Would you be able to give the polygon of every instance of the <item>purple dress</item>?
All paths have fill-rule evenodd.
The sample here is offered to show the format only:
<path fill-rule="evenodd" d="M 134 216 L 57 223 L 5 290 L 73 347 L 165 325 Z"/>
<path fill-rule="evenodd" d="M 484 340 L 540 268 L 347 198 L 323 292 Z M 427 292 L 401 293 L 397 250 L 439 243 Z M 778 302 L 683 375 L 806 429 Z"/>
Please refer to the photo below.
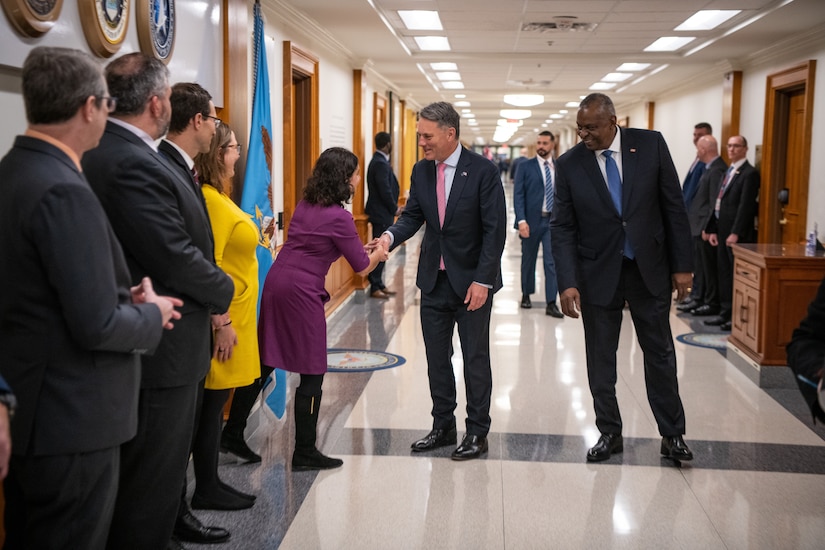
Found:
<path fill-rule="evenodd" d="M 327 206 L 313 205 L 301 201 L 297 206 L 289 226 L 288 237 L 266 277 L 261 299 L 258 331 L 261 360 L 264 365 L 303 374 L 324 374 L 327 369 L 325 303 L 331 298 L 325 289 L 325 277 L 332 263 L 343 255 L 357 273 L 369 266 L 370 260 L 357 233 L 352 214 L 338 205 Z"/>

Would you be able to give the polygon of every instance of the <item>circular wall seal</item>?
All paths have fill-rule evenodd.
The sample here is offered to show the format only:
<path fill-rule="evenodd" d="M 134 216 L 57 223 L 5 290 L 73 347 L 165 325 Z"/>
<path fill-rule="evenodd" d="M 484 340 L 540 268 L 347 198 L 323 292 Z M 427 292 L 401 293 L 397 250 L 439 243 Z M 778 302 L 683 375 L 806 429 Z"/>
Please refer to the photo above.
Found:
<path fill-rule="evenodd" d="M 33 37 L 39 37 L 50 30 L 59 16 L 62 6 L 63 0 L 2 0 L 2 5 L 9 19 L 17 31 L 26 36 Z"/>
<path fill-rule="evenodd" d="M 103 57 L 109 57 L 119 50 L 126 35 L 128 21 L 130 0 L 83 0 L 78 3 L 83 30 L 90 47 L 95 53 Z"/>
<path fill-rule="evenodd" d="M 148 55 L 152 55 L 163 62 L 168 64 L 174 48 L 176 18 L 175 7 L 175 0 L 137 0 L 137 10 L 136 14 L 138 35 L 141 51 Z"/>

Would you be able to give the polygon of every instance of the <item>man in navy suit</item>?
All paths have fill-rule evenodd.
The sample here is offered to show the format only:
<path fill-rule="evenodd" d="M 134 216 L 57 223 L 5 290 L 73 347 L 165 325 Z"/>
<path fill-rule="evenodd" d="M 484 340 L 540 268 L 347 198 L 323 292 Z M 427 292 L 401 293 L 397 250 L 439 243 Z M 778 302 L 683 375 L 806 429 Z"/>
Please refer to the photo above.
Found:
<path fill-rule="evenodd" d="M 747 140 L 742 136 L 730 136 L 727 145 L 727 152 L 731 163 L 716 195 L 710 198 L 714 206 L 714 214 L 710 216 L 707 229 L 709 243 L 717 249 L 719 291 L 721 307 L 718 317 L 705 320 L 704 324 L 711 326 L 718 326 L 724 331 L 731 331 L 731 320 L 733 296 L 733 257 L 731 246 L 736 243 L 753 243 L 757 241 L 757 234 L 755 220 L 758 213 L 758 198 L 760 183 L 760 174 L 747 160 L 746 156 L 748 149 Z"/>
<path fill-rule="evenodd" d="M 558 318 L 564 318 L 555 303 L 558 290 L 551 244 L 550 225 L 554 194 L 553 182 L 555 170 L 552 155 L 556 143 L 553 134 L 548 131 L 543 131 L 537 136 L 536 157 L 522 163 L 515 177 L 514 192 L 515 228 L 519 231 L 522 253 L 521 270 L 522 308 L 528 309 L 532 307 L 530 296 L 535 290 L 535 272 L 539 246 L 543 247 L 543 263 L 545 279 L 546 315 Z"/>
<path fill-rule="evenodd" d="M 122 249 L 98 201 L 81 171 L 80 157 L 98 144 L 114 103 L 97 60 L 82 52 L 63 48 L 39 47 L 32 49 L 23 65 L 22 84 L 28 127 L 0 163 L 0 286 L 0 345 L 5 353 L 0 369 L 20 400 L 11 428 L 14 447 L 5 484 L 5 548 L 104 548 L 112 518 L 121 467 L 121 445 L 136 436 L 141 354 L 154 352 L 162 340 L 163 327 L 181 316 L 173 310 L 182 302 L 157 296 L 147 278 L 131 280 Z M 5 449 L 0 451 L 0 479 L 3 474 Z"/>
<path fill-rule="evenodd" d="M 156 353 L 143 361 L 136 437 L 121 447 L 122 472 L 108 548 L 167 548 L 174 530 L 194 542 L 213 542 L 228 539 L 228 532 L 203 526 L 189 513 L 186 533 L 176 529 L 181 483 L 187 468 L 199 386 L 211 366 L 211 330 L 226 313 L 234 292 L 233 282 L 215 263 L 211 227 L 200 193 L 157 150 L 156 140 L 168 132 L 171 115 L 168 69 L 160 61 L 137 52 L 114 59 L 105 70 L 110 93 L 118 99 L 117 109 L 111 114 L 99 146 L 83 156 L 83 168 L 121 243 L 134 281 L 149 274 L 159 289 L 183 300 L 182 317 L 175 330 L 164 334 Z"/>
<path fill-rule="evenodd" d="M 476 459 L 488 450 L 487 436 L 491 422 L 489 411 L 492 389 L 492 378 L 489 348 L 489 329 L 493 294 L 502 287 L 500 263 L 506 237 L 506 207 L 499 170 L 492 162 L 462 147 L 459 141 L 459 115 L 449 102 L 428 104 L 419 114 L 418 129 L 419 143 L 425 158 L 414 165 L 411 180 L 410 197 L 400 218 L 379 240 L 388 249 L 410 238 L 426 223 L 416 281 L 421 291 L 421 322 L 428 363 L 428 372 L 432 401 L 433 428 L 428 435 L 412 444 L 414 453 L 456 444 L 456 383 L 451 360 L 453 352 L 452 336 L 457 323 L 463 356 L 467 404 L 466 435 L 451 455 L 454 460 Z"/>
<path fill-rule="evenodd" d="M 400 214 L 398 200 L 400 191 L 399 184 L 390 164 L 390 155 L 392 151 L 391 135 L 386 132 L 380 132 L 375 135 L 374 141 L 376 149 L 367 171 L 367 182 L 369 195 L 366 203 L 365 210 L 371 224 L 374 238 L 380 237 L 394 221 L 396 215 Z M 386 262 L 382 262 L 367 276 L 370 283 L 370 295 L 375 298 L 386 299 L 396 293 L 387 289 L 383 281 L 383 273 Z"/>
<path fill-rule="evenodd" d="M 602 93 L 589 94 L 580 104 L 577 119 L 578 133 L 582 141 L 557 160 L 556 196 L 551 227 L 563 313 L 576 319 L 581 311 L 584 326 L 588 375 L 600 439 L 587 453 L 587 461 L 602 461 L 623 450 L 622 425 L 615 389 L 617 379 L 616 358 L 624 305 L 628 304 L 644 359 L 644 368 L 648 397 L 662 439 L 661 454 L 674 460 L 690 460 L 694 457 L 684 441 L 685 419 L 678 388 L 676 360 L 669 319 L 672 289 L 676 289 L 678 301 L 687 295 L 692 276 L 690 229 L 678 177 L 665 141 L 659 132 L 618 128 L 612 99 Z"/>

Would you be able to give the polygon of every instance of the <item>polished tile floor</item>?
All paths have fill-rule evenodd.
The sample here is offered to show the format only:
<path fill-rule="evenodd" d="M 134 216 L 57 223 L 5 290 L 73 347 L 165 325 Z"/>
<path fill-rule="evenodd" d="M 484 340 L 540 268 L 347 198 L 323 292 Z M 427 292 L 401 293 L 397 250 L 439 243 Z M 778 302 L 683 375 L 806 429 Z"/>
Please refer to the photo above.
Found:
<path fill-rule="evenodd" d="M 208 524 L 227 527 L 232 539 L 216 549 L 543 549 L 548 548 L 825 549 L 825 430 L 812 424 L 795 387 L 759 388 L 720 351 L 676 342 L 681 393 L 687 416 L 687 440 L 697 458 L 681 465 L 659 457 L 660 438 L 645 395 L 641 352 L 627 314 L 620 341 L 618 395 L 624 423 L 624 452 L 600 464 L 587 464 L 584 453 L 598 438 L 586 374 L 581 320 L 545 317 L 543 294 L 533 294 L 534 309 L 520 310 L 519 239 L 510 228 L 503 262 L 504 288 L 495 296 L 491 330 L 494 384 L 489 454 L 482 460 L 451 462 L 448 447 L 425 455 L 411 455 L 408 445 L 431 428 L 429 395 L 415 279 L 419 241 L 413 239 L 391 256 L 384 280 L 400 294 L 389 300 L 375 300 L 358 293 L 328 319 L 329 346 L 389 351 L 407 358 L 401 367 L 367 373 L 328 373 L 324 383 L 319 445 L 327 453 L 344 459 L 344 467 L 333 471 L 292 473 L 290 466 L 293 431 L 291 409 L 281 421 L 257 408 L 250 421 L 250 445 L 264 456 L 261 465 L 239 464 L 228 455 L 221 456 L 220 475 L 225 481 L 258 495 L 255 507 L 241 512 L 196 512 Z M 705 329 L 688 316 L 674 314 L 671 319 L 674 336 Z M 461 356 L 457 353 L 454 362 L 462 396 Z M 462 429 L 464 404 L 460 396 L 457 419 Z M 290 396 L 297 379 L 290 375 Z"/>

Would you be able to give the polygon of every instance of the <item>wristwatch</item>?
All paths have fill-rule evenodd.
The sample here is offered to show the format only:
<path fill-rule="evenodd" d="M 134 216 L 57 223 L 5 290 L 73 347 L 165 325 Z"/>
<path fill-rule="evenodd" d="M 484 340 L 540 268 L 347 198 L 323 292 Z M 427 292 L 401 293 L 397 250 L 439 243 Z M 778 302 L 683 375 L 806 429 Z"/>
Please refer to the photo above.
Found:
<path fill-rule="evenodd" d="M 9 417 L 13 416 L 17 403 L 15 396 L 9 392 L 2 392 L 0 395 L 0 403 L 6 406 L 9 412 Z"/>

